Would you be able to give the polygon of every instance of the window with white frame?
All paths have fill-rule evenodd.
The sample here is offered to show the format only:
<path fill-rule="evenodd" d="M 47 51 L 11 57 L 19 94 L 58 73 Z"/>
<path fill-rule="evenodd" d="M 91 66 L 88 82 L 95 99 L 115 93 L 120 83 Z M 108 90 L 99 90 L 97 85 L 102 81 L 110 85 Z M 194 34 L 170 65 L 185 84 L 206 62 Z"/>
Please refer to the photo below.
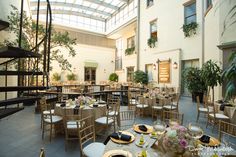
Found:
<path fill-rule="evenodd" d="M 127 48 L 131 48 L 135 47 L 135 36 L 133 36 L 127 39 Z"/>
<path fill-rule="evenodd" d="M 150 22 L 150 38 L 157 39 L 157 20 L 153 20 L 155 21 Z"/>
<path fill-rule="evenodd" d="M 121 70 L 122 68 L 122 58 L 123 44 L 123 40 L 124 39 L 120 38 L 116 40 L 116 53 L 115 66 L 115 70 Z"/>
<path fill-rule="evenodd" d="M 184 18 L 185 18 L 184 20 L 185 24 L 189 24 L 193 22 L 196 22 L 196 1 L 193 1 L 193 3 L 191 3 L 185 6 L 184 9 Z"/>

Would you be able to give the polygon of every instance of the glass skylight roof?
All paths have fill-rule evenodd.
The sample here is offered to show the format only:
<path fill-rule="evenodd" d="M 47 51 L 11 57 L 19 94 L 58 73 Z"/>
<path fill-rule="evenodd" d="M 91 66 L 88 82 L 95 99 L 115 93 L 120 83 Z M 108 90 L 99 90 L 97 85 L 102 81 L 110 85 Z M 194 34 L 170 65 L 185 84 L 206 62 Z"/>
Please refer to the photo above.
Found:
<path fill-rule="evenodd" d="M 101 33 L 105 32 L 106 21 L 107 21 L 113 17 L 116 13 L 118 13 L 121 8 L 123 8 L 132 2 L 132 0 L 50 0 L 53 18 L 53 23 L 67 25 L 73 27 L 84 29 Z M 45 19 L 47 10 L 46 9 L 46 4 L 47 6 L 46 0 L 41 0 L 40 9 L 40 19 Z M 34 18 L 36 18 L 37 10 L 37 1 L 39 0 L 32 0 L 30 1 L 32 16 Z"/>

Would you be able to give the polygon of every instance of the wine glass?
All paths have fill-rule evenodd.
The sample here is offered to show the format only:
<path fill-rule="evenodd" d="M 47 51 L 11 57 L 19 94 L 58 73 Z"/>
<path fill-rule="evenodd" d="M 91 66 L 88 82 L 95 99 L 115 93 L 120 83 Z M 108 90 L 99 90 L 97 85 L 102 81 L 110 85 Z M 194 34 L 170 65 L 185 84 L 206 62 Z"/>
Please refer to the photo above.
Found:
<path fill-rule="evenodd" d="M 198 125 L 193 123 L 189 123 L 188 126 L 188 127 L 190 134 L 194 139 L 198 139 L 203 135 L 203 131 Z"/>
<path fill-rule="evenodd" d="M 162 134 L 165 130 L 165 123 L 158 119 L 154 124 L 154 128 L 153 126 L 154 130 L 158 133 L 156 134 Z"/>
<path fill-rule="evenodd" d="M 118 131 L 118 136 L 120 141 L 121 140 L 122 132 L 120 131 Z M 119 143 L 119 147 L 121 147 L 122 146 L 120 142 Z"/>

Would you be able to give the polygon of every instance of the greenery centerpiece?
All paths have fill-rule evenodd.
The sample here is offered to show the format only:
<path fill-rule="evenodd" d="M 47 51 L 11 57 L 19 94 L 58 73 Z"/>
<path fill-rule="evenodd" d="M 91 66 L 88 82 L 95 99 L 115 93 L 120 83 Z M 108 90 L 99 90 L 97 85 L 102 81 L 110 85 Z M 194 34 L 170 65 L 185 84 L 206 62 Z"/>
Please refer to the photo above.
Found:
<path fill-rule="evenodd" d="M 111 81 L 118 82 L 118 75 L 115 73 L 111 73 L 109 77 L 110 82 Z"/>
<path fill-rule="evenodd" d="M 130 47 L 132 48 L 127 48 L 125 51 L 125 55 L 130 55 L 134 53 L 135 49 L 135 47 Z"/>
<path fill-rule="evenodd" d="M 226 80 L 227 84 L 226 87 L 226 91 L 225 98 L 228 99 L 235 99 L 236 95 L 236 52 L 233 52 L 230 57 L 229 60 L 230 64 L 229 65 L 224 71 L 222 76 L 223 76 L 222 78 Z"/>
<path fill-rule="evenodd" d="M 184 24 L 182 28 L 183 28 L 183 30 L 185 37 L 189 37 L 196 34 L 196 32 L 198 25 L 196 22 L 192 22 L 188 24 Z"/>
<path fill-rule="evenodd" d="M 217 63 L 211 60 L 207 61 L 207 62 L 203 64 L 202 69 L 202 75 L 203 79 L 207 86 L 211 88 L 212 90 L 212 102 L 214 102 L 214 87 L 217 86 L 217 85 L 222 83 L 222 79 L 221 75 L 222 71 L 220 67 L 217 64 Z M 207 94 L 209 92 L 208 90 Z"/>
<path fill-rule="evenodd" d="M 157 38 L 155 37 L 150 37 L 147 41 L 147 43 L 150 48 L 154 48 L 156 46 Z"/>
<path fill-rule="evenodd" d="M 192 95 L 192 100 L 196 102 L 196 97 L 199 96 L 201 103 L 203 100 L 203 96 L 206 91 L 207 91 L 207 87 L 202 76 L 202 70 L 198 68 L 194 67 L 189 67 L 184 70 L 182 74 L 183 78 L 184 84 L 189 91 Z"/>
<path fill-rule="evenodd" d="M 144 85 L 148 84 L 148 76 L 146 72 L 139 70 L 138 70 L 134 72 L 134 82 L 137 83 L 146 84 Z"/>

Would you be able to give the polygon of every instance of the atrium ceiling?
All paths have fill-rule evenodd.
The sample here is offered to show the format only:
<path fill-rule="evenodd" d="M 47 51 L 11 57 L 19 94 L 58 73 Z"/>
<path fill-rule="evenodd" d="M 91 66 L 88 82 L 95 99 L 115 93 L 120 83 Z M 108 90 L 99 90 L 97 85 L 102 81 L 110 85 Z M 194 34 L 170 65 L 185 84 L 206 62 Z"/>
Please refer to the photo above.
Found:
<path fill-rule="evenodd" d="M 61 23 L 74 26 L 79 28 L 83 28 L 91 30 L 101 32 L 101 33 L 106 31 L 106 21 L 112 18 L 113 15 L 117 13 L 123 8 L 129 4 L 132 0 L 50 0 L 51 7 L 53 16 L 53 23 Z M 47 9 L 47 5 L 46 0 L 41 0 L 40 7 L 40 19 L 45 19 L 46 17 Z M 37 14 L 37 8 L 38 0 L 30 0 L 30 8 L 32 15 L 33 19 L 35 19 Z"/>

